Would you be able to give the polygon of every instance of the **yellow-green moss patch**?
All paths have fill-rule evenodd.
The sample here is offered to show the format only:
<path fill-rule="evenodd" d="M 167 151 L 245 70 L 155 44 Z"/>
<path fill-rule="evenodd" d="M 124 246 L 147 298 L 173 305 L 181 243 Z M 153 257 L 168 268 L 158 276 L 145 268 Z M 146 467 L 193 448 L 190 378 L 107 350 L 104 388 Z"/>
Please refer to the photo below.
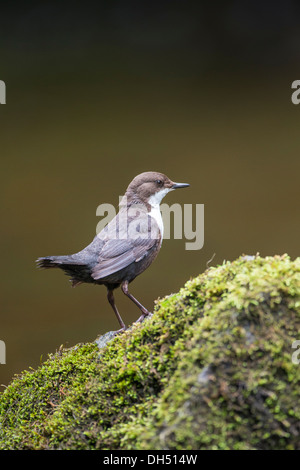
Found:
<path fill-rule="evenodd" d="M 70 349 L 62 349 L 53 355 L 36 370 L 27 371 L 15 378 L 0 397 L 0 449 L 282 449 L 300 449 L 300 417 L 299 395 L 300 366 L 292 362 L 292 343 L 299 338 L 300 318 L 300 257 L 293 261 L 285 255 L 272 257 L 243 257 L 208 270 L 196 278 L 189 281 L 180 291 L 157 302 L 153 317 L 116 337 L 100 350 L 95 343 L 79 345 Z"/>

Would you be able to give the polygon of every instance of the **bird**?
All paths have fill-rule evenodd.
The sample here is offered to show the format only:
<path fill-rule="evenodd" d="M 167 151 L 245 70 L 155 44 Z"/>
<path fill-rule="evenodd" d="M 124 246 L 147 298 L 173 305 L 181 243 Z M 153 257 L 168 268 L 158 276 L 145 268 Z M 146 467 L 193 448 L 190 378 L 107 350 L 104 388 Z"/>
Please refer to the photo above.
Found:
<path fill-rule="evenodd" d="M 96 235 L 91 243 L 79 252 L 69 255 L 39 257 L 36 261 L 38 268 L 59 268 L 69 276 L 73 287 L 83 283 L 89 283 L 103 285 L 107 288 L 107 299 L 115 314 L 120 325 L 120 329 L 115 332 L 120 333 L 127 329 L 115 303 L 114 294 L 115 289 L 121 287 L 122 292 L 140 309 L 141 314 L 137 321 L 138 323 L 151 314 L 129 291 L 129 284 L 139 275 L 149 267 L 157 256 L 162 244 L 164 227 L 160 209 L 161 200 L 169 192 L 176 189 L 188 187 L 189 183 L 175 183 L 164 174 L 159 172 L 149 171 L 135 176 L 128 186 L 119 206 L 119 211 L 113 219 Z"/>

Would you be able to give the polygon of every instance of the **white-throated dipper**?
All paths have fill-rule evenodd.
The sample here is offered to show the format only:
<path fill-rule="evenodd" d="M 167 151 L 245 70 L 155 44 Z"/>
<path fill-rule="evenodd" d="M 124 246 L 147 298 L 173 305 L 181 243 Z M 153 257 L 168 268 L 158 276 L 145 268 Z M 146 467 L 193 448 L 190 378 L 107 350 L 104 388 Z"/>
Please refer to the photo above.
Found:
<path fill-rule="evenodd" d="M 175 183 L 162 173 L 154 172 L 144 172 L 135 177 L 129 185 L 120 204 L 120 210 L 113 220 L 107 224 L 88 246 L 81 251 L 71 255 L 42 257 L 37 260 L 38 267 L 45 268 L 60 268 L 70 277 L 73 286 L 83 283 L 92 283 L 106 286 L 108 300 L 116 315 L 121 327 L 121 332 L 127 328 L 119 313 L 114 300 L 113 290 L 120 286 L 123 292 L 127 296 L 138 306 L 142 313 L 138 322 L 151 313 L 128 291 L 128 285 L 154 261 L 161 247 L 163 236 L 163 223 L 160 208 L 160 203 L 162 199 L 168 192 L 178 188 L 183 188 L 190 185 L 185 183 Z"/>

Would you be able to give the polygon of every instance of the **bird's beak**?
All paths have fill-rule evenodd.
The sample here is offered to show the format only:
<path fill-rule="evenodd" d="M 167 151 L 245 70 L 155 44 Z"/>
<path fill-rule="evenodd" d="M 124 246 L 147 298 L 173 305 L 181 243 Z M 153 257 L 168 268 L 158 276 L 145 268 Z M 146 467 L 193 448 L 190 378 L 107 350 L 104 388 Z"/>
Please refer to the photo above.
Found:
<path fill-rule="evenodd" d="M 172 187 L 171 188 L 171 189 L 175 189 L 184 188 L 190 186 L 189 184 L 185 183 L 174 183 Z"/>

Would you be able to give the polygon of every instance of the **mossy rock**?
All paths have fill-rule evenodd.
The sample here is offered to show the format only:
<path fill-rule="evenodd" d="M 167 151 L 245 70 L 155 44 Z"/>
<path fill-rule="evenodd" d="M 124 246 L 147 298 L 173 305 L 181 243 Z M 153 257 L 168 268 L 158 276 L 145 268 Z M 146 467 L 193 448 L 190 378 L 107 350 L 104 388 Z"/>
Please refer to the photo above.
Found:
<path fill-rule="evenodd" d="M 300 366 L 292 360 L 293 342 L 299 338 L 300 318 L 300 257 L 293 261 L 286 255 L 270 257 L 241 257 L 235 261 L 209 268 L 205 273 L 191 280 L 177 293 L 156 302 L 154 315 L 141 324 L 135 324 L 123 334 L 115 337 L 99 350 L 96 343 L 78 345 L 69 349 L 61 348 L 36 370 L 27 371 L 15 377 L 0 397 L 0 449 L 262 449 L 300 449 Z"/>

